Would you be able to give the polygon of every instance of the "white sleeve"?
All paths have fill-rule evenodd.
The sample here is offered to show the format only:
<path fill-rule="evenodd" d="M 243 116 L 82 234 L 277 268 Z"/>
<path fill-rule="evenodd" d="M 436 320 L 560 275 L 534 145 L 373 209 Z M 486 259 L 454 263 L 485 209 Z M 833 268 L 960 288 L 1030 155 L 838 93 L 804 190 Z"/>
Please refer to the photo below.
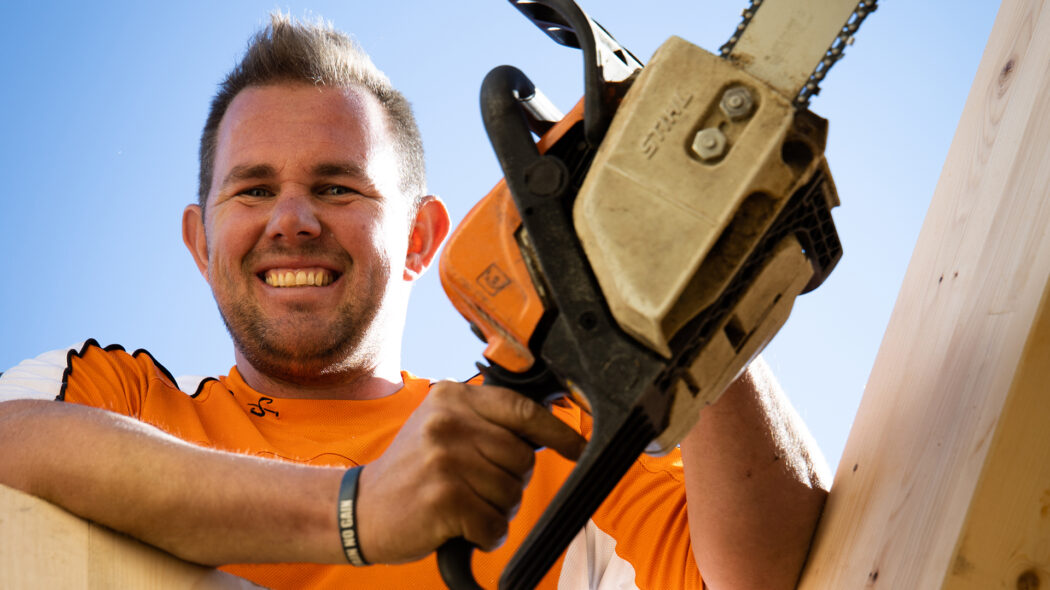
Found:
<path fill-rule="evenodd" d="M 68 364 L 69 353 L 82 350 L 84 343 L 80 343 L 69 348 L 54 350 L 24 361 L 0 375 L 0 402 L 21 399 L 55 400 L 61 391 L 63 380 Z"/>
<path fill-rule="evenodd" d="M 209 378 L 201 376 L 179 376 L 175 378 L 175 383 L 181 391 L 191 396 L 195 396 L 200 392 L 202 384 Z"/>
<path fill-rule="evenodd" d="M 588 520 L 586 525 L 574 539 L 566 550 L 557 587 L 560 590 L 566 589 L 609 590 L 637 590 L 636 573 L 633 565 L 618 555 L 615 550 L 617 543 L 615 539 L 597 527 L 593 520 Z"/>

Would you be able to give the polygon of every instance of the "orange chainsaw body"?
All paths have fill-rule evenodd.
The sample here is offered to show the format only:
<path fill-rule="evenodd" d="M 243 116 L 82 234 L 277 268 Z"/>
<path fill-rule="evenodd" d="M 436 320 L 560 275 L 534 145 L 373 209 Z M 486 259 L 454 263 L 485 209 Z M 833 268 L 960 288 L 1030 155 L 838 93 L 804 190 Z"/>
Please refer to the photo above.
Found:
<path fill-rule="evenodd" d="M 476 329 L 487 344 L 483 355 L 491 362 L 515 373 L 525 372 L 535 364 L 535 357 L 529 347 L 530 340 L 544 313 L 544 303 L 534 283 L 519 241 L 521 218 L 505 180 L 501 181 L 472 208 L 453 232 L 441 255 L 439 273 L 444 288 L 453 305 Z M 583 103 L 582 99 L 569 113 L 544 134 L 536 145 L 540 153 L 544 153 L 572 127 L 583 120 Z"/>

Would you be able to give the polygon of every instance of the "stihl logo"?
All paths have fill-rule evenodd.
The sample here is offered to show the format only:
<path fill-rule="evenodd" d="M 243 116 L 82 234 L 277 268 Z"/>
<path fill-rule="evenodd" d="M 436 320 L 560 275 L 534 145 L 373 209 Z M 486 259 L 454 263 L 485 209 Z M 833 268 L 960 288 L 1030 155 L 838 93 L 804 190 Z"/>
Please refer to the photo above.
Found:
<path fill-rule="evenodd" d="M 669 103 L 650 130 L 642 140 L 641 147 L 643 153 L 647 159 L 651 159 L 657 152 L 669 133 L 677 124 L 685 114 L 686 110 L 693 100 L 693 94 L 682 96 L 676 91 L 671 97 Z"/>
<path fill-rule="evenodd" d="M 494 263 L 488 266 L 476 279 L 478 283 L 490 296 L 494 296 L 511 283 L 509 277 Z"/>

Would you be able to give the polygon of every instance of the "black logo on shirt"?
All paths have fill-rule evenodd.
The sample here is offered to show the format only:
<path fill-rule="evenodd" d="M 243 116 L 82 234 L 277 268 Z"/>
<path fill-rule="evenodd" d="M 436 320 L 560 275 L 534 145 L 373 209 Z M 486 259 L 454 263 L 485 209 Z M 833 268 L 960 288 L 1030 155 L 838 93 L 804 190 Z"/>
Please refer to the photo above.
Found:
<path fill-rule="evenodd" d="M 275 417 L 279 417 L 279 412 L 268 407 L 264 408 L 264 404 L 268 406 L 274 402 L 274 399 L 266 397 L 261 397 L 257 403 L 253 404 L 248 404 L 251 413 L 257 416 L 264 417 L 267 412 L 274 414 Z"/>

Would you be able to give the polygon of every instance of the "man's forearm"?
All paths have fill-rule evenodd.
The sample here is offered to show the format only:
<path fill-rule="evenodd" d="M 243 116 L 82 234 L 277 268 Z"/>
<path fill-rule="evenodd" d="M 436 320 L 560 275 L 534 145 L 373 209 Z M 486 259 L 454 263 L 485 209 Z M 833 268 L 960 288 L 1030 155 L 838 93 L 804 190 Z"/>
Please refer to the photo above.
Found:
<path fill-rule="evenodd" d="M 133 419 L 94 408 L 58 402 L 24 400 L 0 403 L 0 482 L 43 498 L 81 516 L 129 534 L 183 558 L 205 564 L 283 562 L 346 563 L 336 516 L 336 504 L 344 469 L 306 466 L 196 447 Z M 509 517 L 515 513 L 535 460 L 534 447 L 548 447 L 574 461 L 587 443 L 575 430 L 529 399 L 502 388 L 439 381 L 380 456 L 371 461 L 360 475 L 357 502 L 356 536 L 364 558 L 373 563 L 400 563 L 424 558 L 451 537 L 463 537 L 482 548 L 495 548 L 505 535 Z"/>
<path fill-rule="evenodd" d="M 55 503 L 80 516 L 131 535 L 187 560 L 212 565 L 243 562 L 307 561 L 335 563 L 345 562 L 338 540 L 335 503 L 343 470 L 304 466 L 199 448 L 137 421 L 103 410 L 58 402 L 14 401 L 0 403 L 0 482 Z"/>
<path fill-rule="evenodd" d="M 830 484 L 829 470 L 801 420 L 782 393 L 765 363 L 760 358 L 711 406 L 702 411 L 698 424 L 681 444 L 686 478 L 690 527 L 696 560 L 708 586 L 713 590 L 748 588 L 795 588 Z"/>

